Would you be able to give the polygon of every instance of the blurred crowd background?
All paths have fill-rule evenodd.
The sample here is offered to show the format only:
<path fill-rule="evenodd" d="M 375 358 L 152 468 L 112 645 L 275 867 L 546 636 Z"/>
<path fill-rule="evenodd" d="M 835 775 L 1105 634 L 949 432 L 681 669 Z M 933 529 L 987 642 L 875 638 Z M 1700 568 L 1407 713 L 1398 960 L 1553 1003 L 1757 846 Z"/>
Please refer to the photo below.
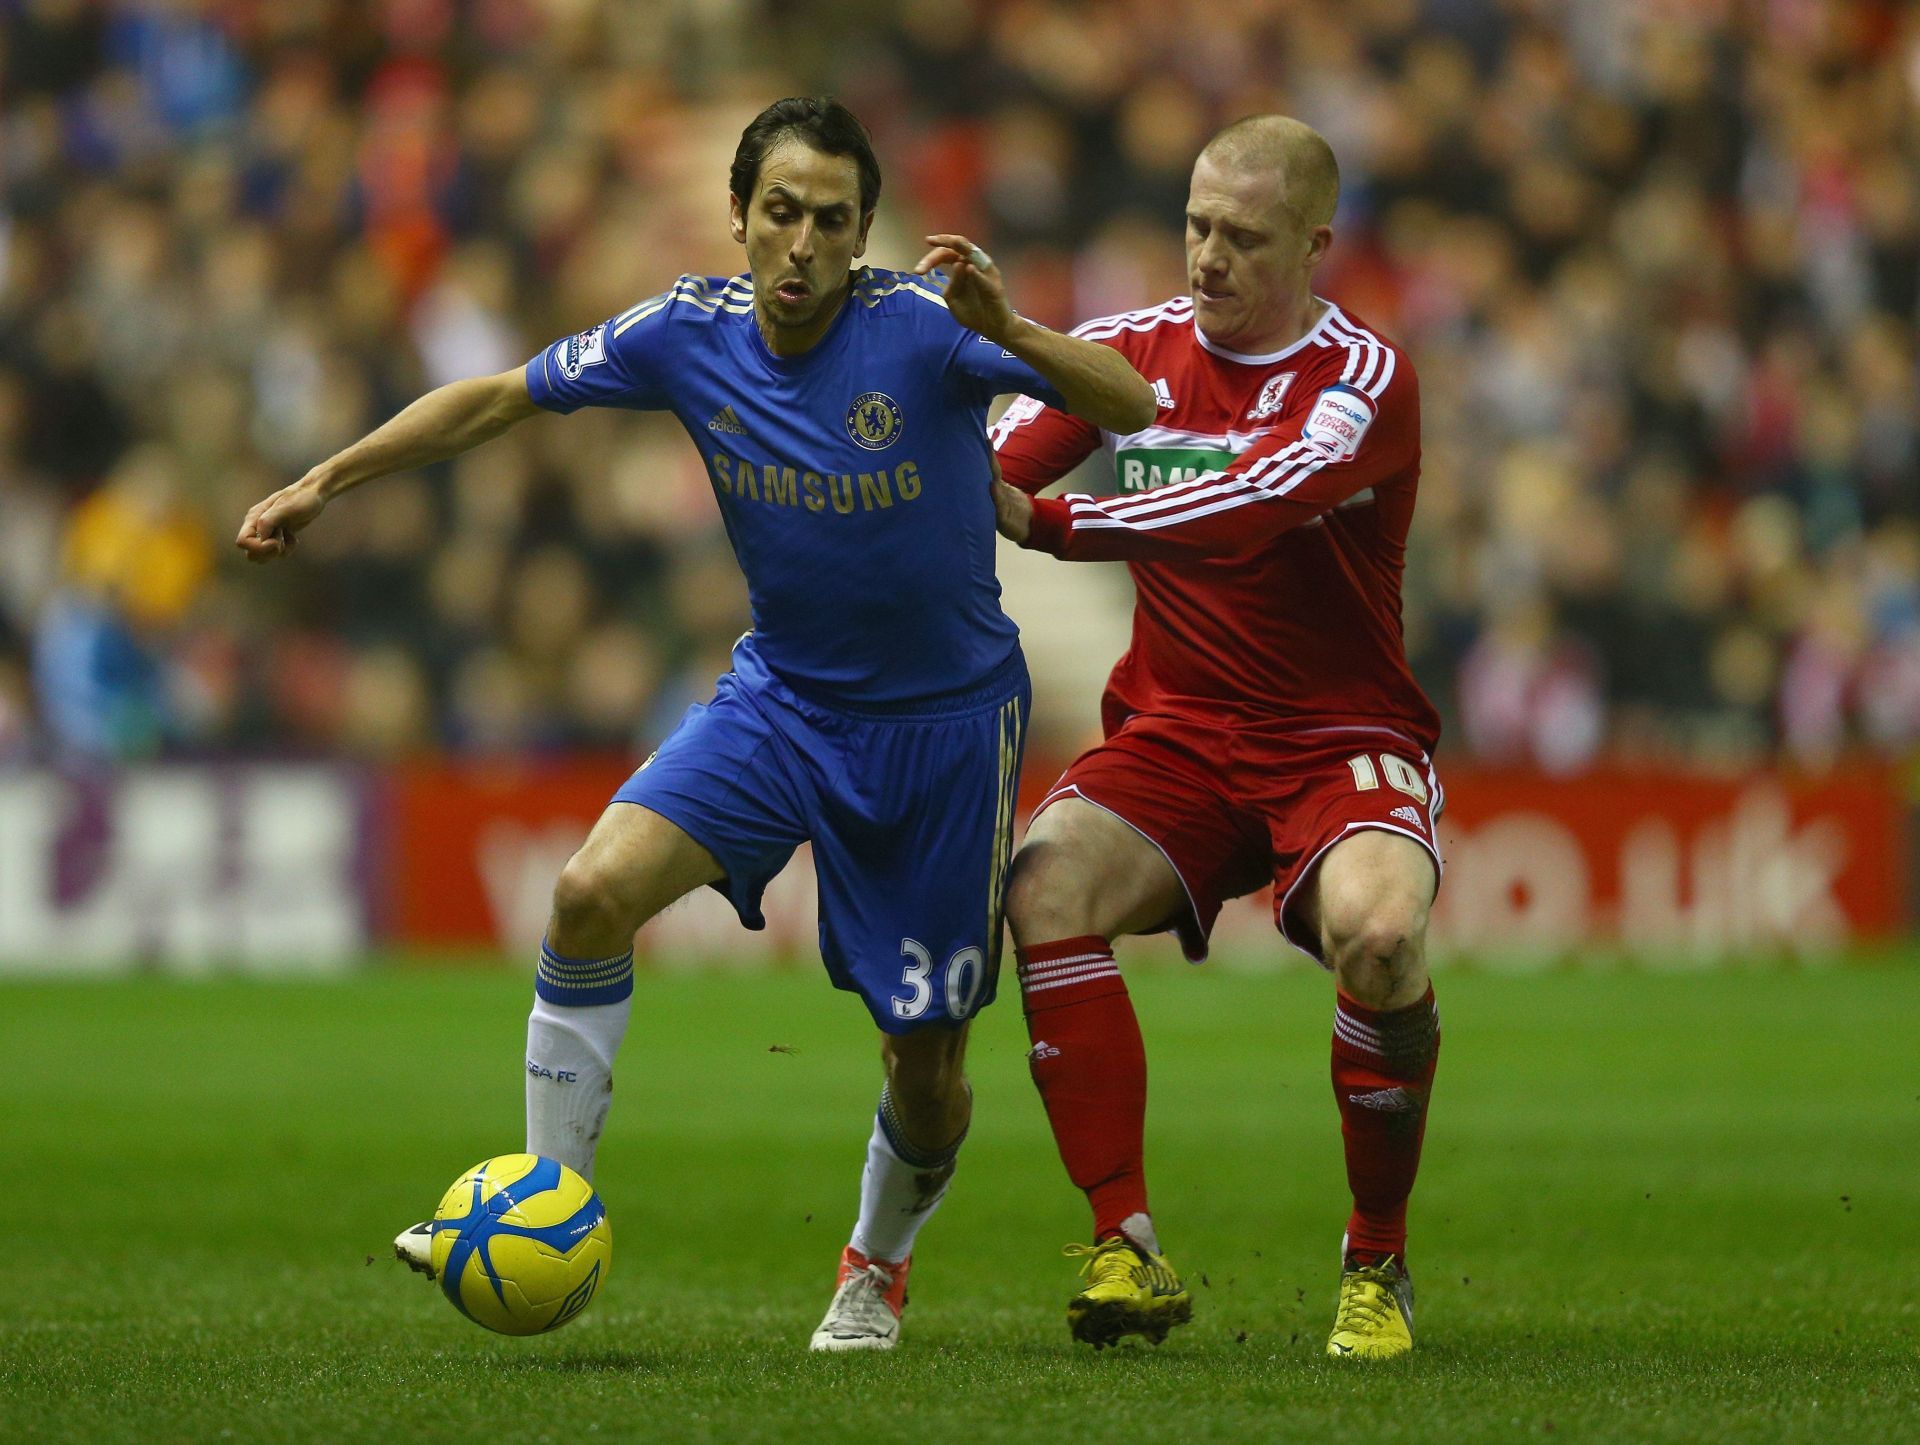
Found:
<path fill-rule="evenodd" d="M 0 0 L 0 760 L 304 752 L 366 756 L 647 745 L 709 689 L 744 618 L 744 597 L 695 453 L 669 419 L 598 413 L 535 421 L 452 465 L 374 485 L 331 510 L 288 565 L 248 569 L 229 545 L 246 507 L 437 383 L 504 368 L 694 271 L 730 275 L 744 264 L 724 233 L 726 165 L 744 121 L 780 94 L 835 92 L 873 127 L 887 176 L 871 261 L 910 266 L 925 228 L 966 230 L 995 251 L 1024 311 L 1061 325 L 1184 292 L 1180 218 L 1191 159 L 1215 126 L 1252 111 L 1292 112 L 1329 135 L 1345 173 L 1334 255 L 1320 288 L 1409 347 L 1424 382 L 1425 469 L 1406 586 L 1408 649 L 1447 720 L 1449 755 L 1574 770 L 1601 756 L 1820 765 L 1855 748 L 1907 756 L 1920 742 L 1920 12 L 1877 0 L 1234 0 L 820 0 Z M 1124 569 L 1045 567 L 1074 604 L 1025 609 L 1037 652 L 1095 612 L 1124 626 Z M 1037 739 L 1077 745 L 1099 673 L 1067 678 L 1081 705 L 1038 708 Z"/>

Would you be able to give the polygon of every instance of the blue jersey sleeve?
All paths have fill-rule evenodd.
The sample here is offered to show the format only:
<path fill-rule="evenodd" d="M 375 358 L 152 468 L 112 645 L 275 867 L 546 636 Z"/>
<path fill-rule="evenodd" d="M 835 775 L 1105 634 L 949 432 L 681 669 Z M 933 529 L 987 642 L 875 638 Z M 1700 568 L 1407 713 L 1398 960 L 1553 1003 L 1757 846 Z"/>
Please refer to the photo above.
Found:
<path fill-rule="evenodd" d="M 670 363 L 666 330 L 669 309 L 664 303 L 672 293 L 666 293 L 587 330 L 551 344 L 527 362 L 525 376 L 529 395 L 538 406 L 564 414 L 589 405 L 644 410 L 662 409 L 669 403 L 658 380 Z"/>
<path fill-rule="evenodd" d="M 942 320 L 956 333 L 948 358 L 948 374 L 957 381 L 970 400 L 983 405 L 1000 395 L 1024 394 L 1040 398 L 1050 405 L 1066 410 L 1065 402 L 1048 382 L 1034 368 L 990 340 L 952 320 L 942 308 Z M 937 270 L 927 278 L 944 293 L 949 277 Z"/>
<path fill-rule="evenodd" d="M 963 328 L 950 360 L 951 369 L 983 404 L 1002 394 L 1022 394 L 1035 397 L 1056 408 L 1067 410 L 1066 403 L 1052 385 L 1031 366 L 986 337 Z"/>

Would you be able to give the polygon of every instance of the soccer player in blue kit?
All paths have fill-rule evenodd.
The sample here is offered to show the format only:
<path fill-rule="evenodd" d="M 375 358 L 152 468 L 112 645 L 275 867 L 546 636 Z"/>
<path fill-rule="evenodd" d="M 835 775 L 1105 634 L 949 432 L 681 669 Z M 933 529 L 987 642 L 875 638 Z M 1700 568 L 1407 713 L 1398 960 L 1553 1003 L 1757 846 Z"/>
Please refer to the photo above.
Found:
<path fill-rule="evenodd" d="M 696 707 L 620 790 L 560 874 L 537 968 L 526 1056 L 527 1148 L 590 1175 L 610 1101 L 611 1065 L 631 1013 L 634 932 L 649 918 L 699 885 L 719 888 L 749 928 L 761 927 L 760 894 L 800 843 L 811 840 L 819 878 L 821 953 L 834 986 L 859 993 L 880 1029 L 885 1077 L 862 1180 L 859 1214 L 813 1349 L 886 1349 L 896 1342 L 914 1238 L 945 1192 L 971 1113 L 962 1062 L 969 1018 L 994 997 L 1016 789 L 1031 694 L 1015 627 L 1000 608 L 985 410 L 995 394 L 1032 394 L 1118 434 L 1140 430 L 1157 414 L 1153 390 L 1112 348 L 1054 333 L 1014 314 L 993 261 L 961 235 L 938 235 L 913 273 L 859 267 L 881 180 L 865 128 L 838 102 L 788 98 L 769 107 L 744 130 L 731 170 L 730 231 L 747 251 L 748 273 L 730 279 L 684 276 L 668 291 L 540 352 L 523 369 L 443 386 L 249 511 L 236 542 L 255 561 L 282 557 L 333 496 L 366 480 L 452 457 L 536 413 L 598 405 L 673 412 L 704 457 L 726 529 L 749 586 L 752 621 L 710 703 Z M 402 1233 L 395 1252 L 430 1273 L 430 1225 Z"/>

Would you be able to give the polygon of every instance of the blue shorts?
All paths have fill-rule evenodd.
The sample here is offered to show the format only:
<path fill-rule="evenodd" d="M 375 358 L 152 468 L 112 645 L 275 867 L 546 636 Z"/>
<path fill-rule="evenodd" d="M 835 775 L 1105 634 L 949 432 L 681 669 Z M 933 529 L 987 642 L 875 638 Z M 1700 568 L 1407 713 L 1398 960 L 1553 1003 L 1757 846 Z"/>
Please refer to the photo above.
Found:
<path fill-rule="evenodd" d="M 613 797 L 651 809 L 680 827 L 713 855 L 727 875 L 716 885 L 749 929 L 765 927 L 759 904 L 765 888 L 802 842 L 811 841 L 818 878 L 821 953 L 835 987 L 859 993 L 881 1030 L 896 1034 L 965 1020 L 995 997 L 1015 802 L 1032 692 L 1023 657 L 1017 652 L 977 689 L 917 704 L 859 712 L 804 699 L 765 669 L 747 639 L 734 650 L 734 670 L 721 678 L 713 702 L 691 707 L 671 736 Z"/>

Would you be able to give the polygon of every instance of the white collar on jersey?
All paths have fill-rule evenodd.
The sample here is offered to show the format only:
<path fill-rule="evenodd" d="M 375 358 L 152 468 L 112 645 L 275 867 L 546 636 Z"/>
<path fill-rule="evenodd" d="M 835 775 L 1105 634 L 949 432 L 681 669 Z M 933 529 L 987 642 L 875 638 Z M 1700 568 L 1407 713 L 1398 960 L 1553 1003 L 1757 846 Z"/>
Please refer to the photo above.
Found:
<path fill-rule="evenodd" d="M 1229 361 L 1249 365 L 1266 365 L 1282 360 L 1295 353 L 1315 340 L 1323 330 L 1328 328 L 1340 309 L 1333 303 L 1316 295 L 1316 299 L 1326 308 L 1312 328 L 1292 344 L 1278 351 L 1262 355 L 1253 355 L 1234 352 L 1210 341 L 1201 329 L 1196 315 L 1193 325 L 1195 338 L 1204 350 Z"/>

